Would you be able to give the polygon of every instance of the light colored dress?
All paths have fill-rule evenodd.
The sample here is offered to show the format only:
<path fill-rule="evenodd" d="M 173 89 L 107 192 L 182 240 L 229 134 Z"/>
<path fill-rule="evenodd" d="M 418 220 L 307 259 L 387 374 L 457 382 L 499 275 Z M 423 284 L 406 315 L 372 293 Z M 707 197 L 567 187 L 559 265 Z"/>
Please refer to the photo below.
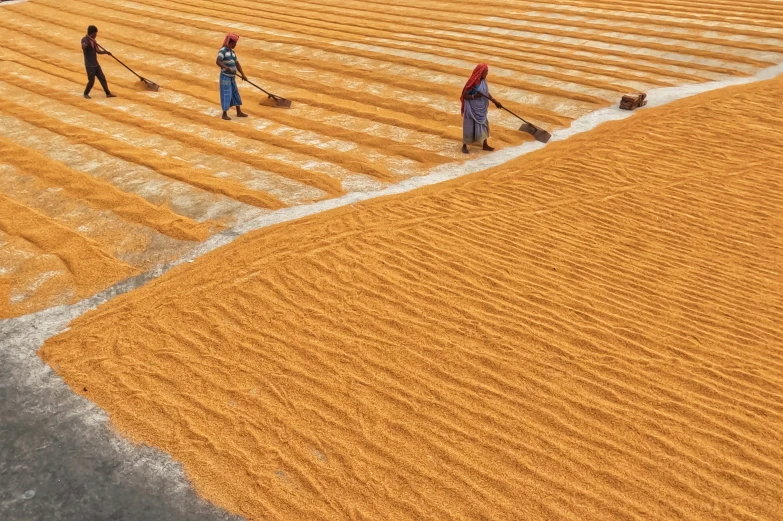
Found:
<path fill-rule="evenodd" d="M 485 80 L 481 80 L 475 90 L 483 95 L 472 100 L 464 99 L 463 130 L 463 144 L 468 145 L 477 142 L 482 142 L 488 138 L 490 134 L 488 119 L 489 98 L 490 96 L 487 84 Z"/>

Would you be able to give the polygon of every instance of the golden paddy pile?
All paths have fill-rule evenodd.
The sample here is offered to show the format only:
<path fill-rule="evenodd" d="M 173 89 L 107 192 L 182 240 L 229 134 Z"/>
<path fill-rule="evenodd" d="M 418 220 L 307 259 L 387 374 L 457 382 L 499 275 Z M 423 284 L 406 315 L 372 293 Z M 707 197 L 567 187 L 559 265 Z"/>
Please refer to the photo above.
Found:
<path fill-rule="evenodd" d="M 551 145 L 499 168 L 414 192 L 355 205 L 251 233 L 75 320 L 69 331 L 50 340 L 39 353 L 79 393 L 107 410 L 116 429 L 136 441 L 160 447 L 181 462 L 200 495 L 250 520 L 668 520 L 778 520 L 783 509 L 783 287 L 783 179 L 780 174 L 783 145 L 783 78 L 687 98 Z"/>

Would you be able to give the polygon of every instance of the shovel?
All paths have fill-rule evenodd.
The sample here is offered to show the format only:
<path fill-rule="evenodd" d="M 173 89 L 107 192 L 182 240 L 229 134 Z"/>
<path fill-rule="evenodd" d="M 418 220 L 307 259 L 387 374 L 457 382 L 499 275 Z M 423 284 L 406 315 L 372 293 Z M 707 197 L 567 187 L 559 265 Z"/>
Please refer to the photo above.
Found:
<path fill-rule="evenodd" d="M 144 84 L 144 85 L 148 90 L 157 92 L 161 86 L 141 76 L 131 69 L 116 57 L 109 53 L 109 55 L 141 80 Z M 97 47 L 102 50 L 108 52 L 106 49 L 101 46 L 96 42 Z"/>
<path fill-rule="evenodd" d="M 527 133 L 531 135 L 538 141 L 543 143 L 547 143 L 551 138 L 551 134 L 543 129 L 532 124 L 510 110 L 504 107 L 501 108 L 508 112 L 522 121 L 524 123 L 520 126 L 519 130 Z"/>
<path fill-rule="evenodd" d="M 527 133 L 531 135 L 538 141 L 543 143 L 547 143 L 551 139 L 551 134 L 543 129 L 534 125 L 530 123 L 511 111 L 503 107 L 503 109 L 519 119 L 523 121 L 523 123 L 520 127 L 519 130 Z"/>
<path fill-rule="evenodd" d="M 274 100 L 276 106 L 284 108 L 290 108 L 293 103 L 289 100 L 268 92 L 264 89 L 247 79 L 243 80 L 246 81 L 251 85 L 265 93 L 270 98 Z"/>

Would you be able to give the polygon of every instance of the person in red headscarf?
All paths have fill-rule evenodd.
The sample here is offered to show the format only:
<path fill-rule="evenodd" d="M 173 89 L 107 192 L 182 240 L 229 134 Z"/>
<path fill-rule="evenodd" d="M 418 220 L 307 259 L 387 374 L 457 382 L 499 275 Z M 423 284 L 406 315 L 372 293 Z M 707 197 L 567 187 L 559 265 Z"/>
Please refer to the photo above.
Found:
<path fill-rule="evenodd" d="M 461 104 L 461 112 L 463 116 L 463 142 L 462 153 L 469 154 L 468 145 L 477 142 L 483 142 L 483 150 L 491 151 L 495 149 L 488 144 L 488 138 L 490 134 L 488 119 L 488 107 L 491 100 L 497 108 L 502 108 L 501 104 L 493 98 L 489 91 L 486 80 L 488 73 L 488 65 L 481 63 L 476 66 L 464 87 L 460 98 Z"/>
<path fill-rule="evenodd" d="M 242 102 L 235 79 L 238 71 L 242 79 L 247 80 L 245 75 L 234 51 L 239 38 L 237 34 L 233 33 L 229 33 L 225 38 L 222 46 L 218 53 L 216 64 L 221 68 L 221 72 L 219 80 L 220 84 L 220 95 L 222 112 L 222 117 L 225 121 L 231 119 L 227 114 L 228 109 L 233 106 L 236 106 L 237 117 L 247 117 L 247 114 L 241 111 Z"/>

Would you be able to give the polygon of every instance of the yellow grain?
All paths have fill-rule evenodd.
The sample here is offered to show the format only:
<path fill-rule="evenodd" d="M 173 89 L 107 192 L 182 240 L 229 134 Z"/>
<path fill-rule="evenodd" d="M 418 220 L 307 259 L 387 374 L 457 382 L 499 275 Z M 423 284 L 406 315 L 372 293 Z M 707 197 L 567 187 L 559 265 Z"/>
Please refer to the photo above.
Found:
<path fill-rule="evenodd" d="M 779 269 L 783 246 L 783 184 L 780 179 L 783 78 L 706 93 L 605 125 L 492 170 L 417 191 L 340 209 L 255 232 L 75 320 L 69 331 L 48 341 L 39 353 L 77 391 L 106 409 L 119 432 L 173 454 L 202 496 L 250 520 L 432 519 L 682 520 L 733 519 L 777 521 L 783 508 L 783 326 L 783 280 Z"/>

